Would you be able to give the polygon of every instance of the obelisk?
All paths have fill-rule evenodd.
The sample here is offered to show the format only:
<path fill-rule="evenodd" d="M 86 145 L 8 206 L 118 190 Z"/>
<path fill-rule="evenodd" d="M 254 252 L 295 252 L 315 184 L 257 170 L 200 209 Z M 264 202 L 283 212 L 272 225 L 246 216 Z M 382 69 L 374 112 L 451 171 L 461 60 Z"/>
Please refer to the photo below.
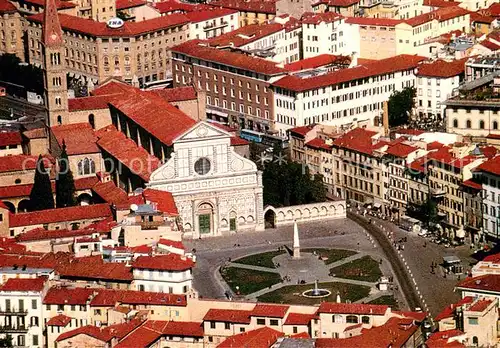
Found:
<path fill-rule="evenodd" d="M 296 220 L 294 222 L 294 226 L 293 245 L 293 258 L 296 259 L 300 258 L 300 248 L 299 235 L 298 226 Z"/>

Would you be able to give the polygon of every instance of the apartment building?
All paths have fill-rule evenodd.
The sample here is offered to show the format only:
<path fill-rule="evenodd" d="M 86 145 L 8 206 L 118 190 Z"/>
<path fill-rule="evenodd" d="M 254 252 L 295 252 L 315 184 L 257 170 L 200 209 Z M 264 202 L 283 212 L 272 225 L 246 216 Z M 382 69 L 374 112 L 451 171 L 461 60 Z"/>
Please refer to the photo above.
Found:
<path fill-rule="evenodd" d="M 25 60 L 24 52 L 23 33 L 23 25 L 22 18 L 15 5 L 10 2 L 5 0 L 0 7 L 0 53 L 15 54 L 21 61 Z"/>
<path fill-rule="evenodd" d="M 500 230 L 500 157 L 497 156 L 484 162 L 475 169 L 479 179 L 475 180 L 482 183 L 482 225 L 483 231 L 486 235 L 486 237 L 498 239 Z"/>
<path fill-rule="evenodd" d="M 193 84 L 206 93 L 208 117 L 220 121 L 227 122 L 231 125 L 237 125 L 243 128 L 261 131 L 272 131 L 275 127 L 273 93 L 269 85 L 278 78 L 286 74 L 286 70 L 279 67 L 275 63 L 259 58 L 211 47 L 197 41 L 192 41 L 172 48 L 174 87 L 184 86 Z"/>
<path fill-rule="evenodd" d="M 427 115 L 429 116 L 434 115 L 439 119 L 443 118 L 446 105 L 443 103 L 453 95 L 453 91 L 458 88 L 460 84 L 464 81 L 464 72 L 466 59 L 447 61 L 439 59 L 432 62 L 420 64 L 417 75 L 417 99 L 416 110 L 420 116 Z"/>
<path fill-rule="evenodd" d="M 205 40 L 233 31 L 239 28 L 238 11 L 233 9 L 219 8 L 212 8 L 201 8 L 197 11 L 191 11 L 185 14 L 189 21 L 189 33 L 188 38 Z"/>
<path fill-rule="evenodd" d="M 232 0 L 215 0 L 210 3 L 211 6 L 216 6 L 236 10 L 239 12 L 239 17 L 240 27 L 252 24 L 261 24 L 276 17 L 276 1 L 272 0 L 250 0 L 246 1 Z"/>
<path fill-rule="evenodd" d="M 300 49 L 301 25 L 299 21 L 292 17 L 276 17 L 272 22 L 261 24 L 251 24 L 215 38 L 209 41 L 210 46 L 219 47 L 230 47 L 234 50 L 250 54 L 279 63 L 286 64 L 294 62 L 299 60 L 301 54 Z"/>
<path fill-rule="evenodd" d="M 43 347 L 45 345 L 44 338 L 44 327 L 42 311 L 42 301 L 48 288 L 48 279 L 44 276 L 33 278 L 8 278 L 0 287 L 0 323 L 1 331 L 0 336 L 4 338 L 7 336 L 11 337 L 13 346 Z"/>
<path fill-rule="evenodd" d="M 295 75 L 283 77 L 272 84 L 274 95 L 274 109 L 276 124 L 275 130 L 284 135 L 288 129 L 295 127 L 318 123 L 333 126 L 343 126 L 354 125 L 361 122 L 366 122 L 370 126 L 378 126 L 382 120 L 383 104 L 394 91 L 399 91 L 406 87 L 415 86 L 415 70 L 424 57 L 401 55 L 394 57 L 367 63 L 351 68 L 329 72 Z"/>
<path fill-rule="evenodd" d="M 312 5 L 313 12 L 318 13 L 322 13 L 333 12 L 341 14 L 343 16 L 354 16 L 359 14 L 360 6 L 361 1 L 357 0 L 318 0 L 320 1 L 315 1 Z"/>
<path fill-rule="evenodd" d="M 455 30 L 459 30 L 464 33 L 470 32 L 470 16 L 469 11 L 457 6 L 453 7 L 445 7 L 404 20 L 404 22 L 396 25 L 396 40 L 397 54 L 419 54 L 420 48 L 419 46 L 425 43 L 430 39 Z"/>
<path fill-rule="evenodd" d="M 184 14 L 178 14 L 137 22 L 125 22 L 121 28 L 111 28 L 105 23 L 83 18 L 60 14 L 59 19 L 62 28 L 65 47 L 63 61 L 66 70 L 70 77 L 84 77 L 87 81 L 91 80 L 95 84 L 114 76 L 122 77 L 126 82 L 141 85 L 148 82 L 167 79 L 171 73 L 170 47 L 190 39 L 189 28 L 189 20 Z M 29 62 L 38 66 L 43 66 L 42 37 L 43 13 L 27 17 L 28 25 L 27 30 L 27 42 Z"/>
<path fill-rule="evenodd" d="M 358 58 L 369 59 L 383 59 L 397 56 L 396 25 L 402 23 L 402 20 L 386 18 L 352 17 L 350 17 L 345 19 L 345 24 L 354 27 L 349 31 L 352 32 L 358 30 L 358 34 L 355 38 L 359 39 L 359 50 L 353 52 L 356 52 Z"/>
<path fill-rule="evenodd" d="M 335 12 L 328 12 L 324 13 L 306 13 L 301 17 L 302 29 L 302 58 L 308 58 L 324 54 L 349 55 L 360 51 L 359 31 L 353 25 L 346 25 L 345 18 Z"/>

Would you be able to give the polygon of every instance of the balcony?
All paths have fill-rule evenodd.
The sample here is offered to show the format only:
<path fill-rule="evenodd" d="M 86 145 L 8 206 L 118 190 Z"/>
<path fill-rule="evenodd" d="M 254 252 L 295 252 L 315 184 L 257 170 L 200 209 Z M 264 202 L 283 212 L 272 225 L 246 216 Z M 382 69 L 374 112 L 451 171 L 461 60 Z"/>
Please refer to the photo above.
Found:
<path fill-rule="evenodd" d="M 226 21 L 222 21 L 224 22 L 214 23 L 213 22 L 208 24 L 203 27 L 203 30 L 206 31 L 212 30 L 225 27 L 228 26 L 228 22 Z"/>
<path fill-rule="evenodd" d="M 28 331 L 28 327 L 26 326 L 0 326 L 0 333 L 27 333 Z"/>
<path fill-rule="evenodd" d="M 23 315 L 27 315 L 27 309 L 8 308 L 0 308 L 0 315 L 18 315 L 16 316 Z"/>

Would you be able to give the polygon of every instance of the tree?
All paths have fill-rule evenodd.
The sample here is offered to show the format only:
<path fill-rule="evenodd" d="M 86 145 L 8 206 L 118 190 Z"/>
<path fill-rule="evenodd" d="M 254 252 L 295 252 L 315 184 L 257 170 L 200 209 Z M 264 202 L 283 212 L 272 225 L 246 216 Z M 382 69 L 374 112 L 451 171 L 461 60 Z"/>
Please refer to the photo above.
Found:
<path fill-rule="evenodd" d="M 6 337 L 0 338 L 0 347 L 13 347 L 12 338 L 12 336 L 8 335 L 4 336 Z"/>
<path fill-rule="evenodd" d="M 392 127 L 394 127 L 406 124 L 408 122 L 408 118 L 412 111 L 415 105 L 416 89 L 413 87 L 407 87 L 400 91 L 395 91 L 390 97 L 388 102 L 389 124 Z"/>
<path fill-rule="evenodd" d="M 63 140 L 63 147 L 62 152 L 58 161 L 58 173 L 56 179 L 56 207 L 59 208 L 74 206 L 76 202 L 75 201 L 75 188 L 73 176 L 71 169 L 70 169 L 68 156 L 66 150 L 66 146 Z"/>
<path fill-rule="evenodd" d="M 44 161 L 41 155 L 40 155 L 37 161 L 36 166 L 34 181 L 33 187 L 30 194 L 30 202 L 31 210 L 35 211 L 54 208 L 54 201 L 50 179 L 46 169 L 45 168 Z"/>

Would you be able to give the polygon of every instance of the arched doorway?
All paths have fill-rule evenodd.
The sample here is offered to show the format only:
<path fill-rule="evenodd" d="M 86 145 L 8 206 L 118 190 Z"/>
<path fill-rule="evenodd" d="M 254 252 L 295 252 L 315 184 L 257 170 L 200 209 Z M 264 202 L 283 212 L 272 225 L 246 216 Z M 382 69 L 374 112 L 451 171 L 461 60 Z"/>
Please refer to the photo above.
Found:
<path fill-rule="evenodd" d="M 18 212 L 26 212 L 30 211 L 31 207 L 30 200 L 26 199 L 22 200 L 18 203 Z"/>
<path fill-rule="evenodd" d="M 10 212 L 15 213 L 16 211 L 15 205 L 12 203 L 8 201 L 3 201 L 4 205 L 7 207 Z"/>
<path fill-rule="evenodd" d="M 269 209 L 265 214 L 264 216 L 265 220 L 265 228 L 275 228 L 276 214 L 273 209 Z"/>
<path fill-rule="evenodd" d="M 87 193 L 83 193 L 79 195 L 77 199 L 78 204 L 83 206 L 84 205 L 88 205 L 92 204 L 93 200 L 91 195 Z"/>
<path fill-rule="evenodd" d="M 213 206 L 209 203 L 204 203 L 200 204 L 197 210 L 198 220 L 198 230 L 200 235 L 212 233 L 213 229 Z"/>

